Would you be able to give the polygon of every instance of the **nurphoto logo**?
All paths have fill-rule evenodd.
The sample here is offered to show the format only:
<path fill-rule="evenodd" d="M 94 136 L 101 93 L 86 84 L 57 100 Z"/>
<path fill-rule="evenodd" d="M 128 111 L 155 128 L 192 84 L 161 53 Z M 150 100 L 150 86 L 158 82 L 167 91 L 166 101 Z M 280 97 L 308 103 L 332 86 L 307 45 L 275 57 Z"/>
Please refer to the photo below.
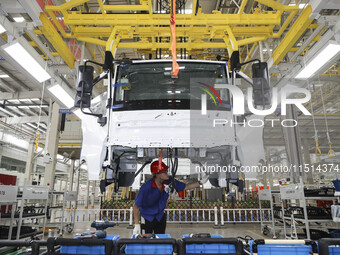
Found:
<path fill-rule="evenodd" d="M 248 87 L 247 92 L 247 102 L 248 108 L 250 112 L 256 115 L 268 115 L 274 113 L 277 108 L 279 95 L 280 93 L 281 105 L 281 115 L 286 115 L 286 106 L 290 104 L 294 105 L 305 115 L 312 115 L 303 105 L 309 101 L 311 97 L 310 91 L 304 88 L 299 88 L 292 86 L 285 86 L 278 94 L 277 88 L 273 88 L 272 93 L 272 104 L 270 109 L 259 110 L 254 107 L 253 102 L 253 89 Z M 215 88 L 222 89 L 228 89 L 232 96 L 232 103 L 233 115 L 241 115 L 245 114 L 245 106 L 244 108 L 245 96 L 241 89 L 236 86 L 228 84 L 215 84 Z M 207 98 L 206 94 L 201 94 L 201 114 L 206 116 L 207 108 Z M 288 98 L 288 94 L 293 94 L 296 93 L 305 94 L 305 96 L 301 98 Z M 220 101 L 222 107 L 222 102 L 216 90 L 211 86 L 204 83 L 200 83 L 210 88 L 217 96 Z M 205 89 L 201 89 L 204 91 L 212 98 L 216 106 L 216 101 L 212 94 Z"/>

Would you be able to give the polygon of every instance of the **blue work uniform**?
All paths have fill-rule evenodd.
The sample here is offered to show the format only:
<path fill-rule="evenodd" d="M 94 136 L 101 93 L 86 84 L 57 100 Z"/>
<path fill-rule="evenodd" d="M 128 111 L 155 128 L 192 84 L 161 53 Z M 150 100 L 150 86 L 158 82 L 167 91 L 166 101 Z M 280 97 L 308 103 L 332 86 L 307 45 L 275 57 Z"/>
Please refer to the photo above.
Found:
<path fill-rule="evenodd" d="M 151 222 L 156 218 L 159 223 L 163 216 L 166 206 L 169 195 L 168 193 L 164 191 L 164 184 L 171 183 L 172 177 L 170 177 L 169 180 L 165 181 L 160 192 L 155 182 L 155 178 L 153 178 L 142 185 L 137 196 L 135 200 L 135 204 L 139 207 L 140 215 L 145 219 Z M 176 192 L 180 192 L 184 190 L 186 186 L 186 184 L 175 179 L 176 187 Z"/>

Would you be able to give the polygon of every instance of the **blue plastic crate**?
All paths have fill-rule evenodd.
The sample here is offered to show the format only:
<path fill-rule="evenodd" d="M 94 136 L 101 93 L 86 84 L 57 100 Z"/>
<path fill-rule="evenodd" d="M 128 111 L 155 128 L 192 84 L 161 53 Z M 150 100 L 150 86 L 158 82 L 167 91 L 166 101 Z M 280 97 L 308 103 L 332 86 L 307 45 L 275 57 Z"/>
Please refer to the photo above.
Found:
<path fill-rule="evenodd" d="M 329 255 L 340 255 L 340 246 L 330 246 L 329 249 Z"/>
<path fill-rule="evenodd" d="M 166 254 L 173 254 L 173 246 L 170 244 L 127 244 L 125 249 L 125 253 L 128 254 L 161 254 L 165 255 Z M 155 235 L 159 238 L 171 238 L 171 235 L 167 234 L 157 234 Z M 131 237 L 134 239 L 134 236 Z"/>
<path fill-rule="evenodd" d="M 312 248 L 310 245 L 296 244 L 262 244 L 257 246 L 258 253 L 256 254 L 261 255 L 280 255 L 284 254 L 295 255 L 293 254 L 300 255 L 308 255 L 312 252 Z M 248 243 L 250 244 L 250 248 L 251 254 L 253 254 L 252 247 L 253 240 Z"/>
<path fill-rule="evenodd" d="M 231 244 L 187 244 L 186 247 L 186 253 L 195 254 L 223 254 L 236 253 L 235 245 Z M 221 235 L 211 235 L 211 238 L 223 238 L 223 236 Z M 189 237 L 189 235 L 183 235 L 183 239 Z"/>
<path fill-rule="evenodd" d="M 105 247 L 104 245 L 92 246 L 81 245 L 77 246 L 70 246 L 63 245 L 60 249 L 60 254 L 80 254 L 99 255 L 104 255 L 105 253 Z M 107 235 L 105 239 L 112 240 L 114 245 L 115 240 L 118 240 L 120 236 L 118 235 Z"/>

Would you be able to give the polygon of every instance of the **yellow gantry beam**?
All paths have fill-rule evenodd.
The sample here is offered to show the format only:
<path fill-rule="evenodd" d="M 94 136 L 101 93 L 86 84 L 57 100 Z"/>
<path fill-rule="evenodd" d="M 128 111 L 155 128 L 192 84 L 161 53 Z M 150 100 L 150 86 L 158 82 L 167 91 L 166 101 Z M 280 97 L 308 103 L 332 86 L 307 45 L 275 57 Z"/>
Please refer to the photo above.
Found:
<path fill-rule="evenodd" d="M 107 42 L 102 40 L 89 37 L 77 37 L 78 40 L 81 41 L 89 43 L 96 44 L 94 45 L 106 46 Z"/>
<path fill-rule="evenodd" d="M 279 1 L 269 0 L 256 0 L 256 2 L 263 4 L 276 10 L 284 11 L 295 10 L 299 11 L 299 6 L 290 6 L 284 5 L 278 2 Z"/>
<path fill-rule="evenodd" d="M 50 42 L 60 55 L 68 66 L 72 69 L 75 69 L 74 65 L 75 59 L 72 53 L 62 38 L 59 34 L 55 29 L 47 17 L 46 14 L 42 13 L 40 15 L 40 19 L 43 25 L 39 27 L 39 28 L 45 36 Z"/>
<path fill-rule="evenodd" d="M 84 14 L 80 11 L 71 11 L 72 8 L 82 6 L 90 0 L 71 0 L 59 6 L 46 6 L 46 10 L 59 31 L 64 38 L 74 38 L 81 41 L 102 46 L 107 50 L 113 51 L 117 48 L 154 49 L 160 48 L 169 50 L 171 46 L 168 40 L 171 35 L 169 14 L 152 14 L 152 0 L 141 0 L 139 5 L 105 5 L 102 0 L 97 0 L 101 11 L 97 13 Z M 186 42 L 178 42 L 177 48 L 184 48 L 188 50 L 204 48 L 227 48 L 231 52 L 244 45 L 252 45 L 252 51 L 257 42 L 270 38 L 280 38 L 299 11 L 298 6 L 288 6 L 273 0 L 254 0 L 275 10 L 262 12 L 261 8 L 257 8 L 252 14 L 243 14 L 247 0 L 242 1 L 237 14 L 223 14 L 219 11 L 215 11 L 211 14 L 203 14 L 199 8 L 196 14 L 197 0 L 194 0 L 192 14 L 176 14 L 176 36 L 186 38 Z M 309 28 L 314 28 L 309 17 L 312 9 L 308 5 L 296 21 L 273 54 L 274 64 L 278 63 L 291 48 L 304 31 Z M 59 54 L 69 66 L 73 66 L 74 58 L 64 42 L 60 44 L 60 36 L 45 15 L 43 25 L 40 30 L 54 46 Z M 149 14 L 127 14 L 107 13 L 111 11 L 147 11 Z M 67 27 L 66 32 L 59 22 L 59 14 L 63 14 L 63 21 Z M 284 12 L 291 12 L 282 25 L 281 17 Z M 123 39 L 138 39 L 138 42 L 127 42 Z M 275 34 L 272 29 L 279 26 L 279 31 Z M 159 37 L 163 38 L 162 42 L 154 40 Z M 48 28 L 44 28 L 46 23 Z"/>
<path fill-rule="evenodd" d="M 129 43 L 125 42 L 121 42 L 119 43 L 117 48 L 126 48 L 145 49 L 160 48 L 171 49 L 171 43 L 169 42 L 155 43 L 143 41 L 139 42 L 133 42 Z M 182 48 L 186 48 L 188 50 L 194 49 L 213 48 L 225 48 L 227 45 L 223 42 L 217 43 L 219 42 L 189 42 L 183 43 L 177 42 L 177 47 L 178 49 Z"/>
<path fill-rule="evenodd" d="M 166 14 L 107 14 L 106 15 L 100 14 L 82 14 L 78 12 L 69 12 L 64 18 L 65 24 L 82 26 L 86 25 L 99 26 L 114 26 L 118 25 L 123 26 L 131 26 L 142 25 L 146 26 L 157 25 L 169 26 L 170 15 Z M 199 13 L 195 16 L 188 14 L 180 14 L 176 15 L 176 25 L 180 26 L 185 25 L 193 25 L 206 26 L 221 25 L 225 26 L 230 25 L 280 25 L 281 20 L 281 16 L 273 12 L 271 12 L 264 14 L 244 14 L 240 15 L 236 14 L 207 14 Z M 45 10 L 49 10 L 48 5 Z"/>
<path fill-rule="evenodd" d="M 240 7 L 238 11 L 238 14 L 242 14 L 247 3 L 247 0 L 242 0 L 241 6 Z"/>
<path fill-rule="evenodd" d="M 313 19 L 309 18 L 312 12 L 312 8 L 309 4 L 302 12 L 281 42 L 272 55 L 273 60 L 273 64 L 276 65 L 278 64 L 293 46 L 296 42 L 301 36 L 310 24 L 312 23 Z"/>
<path fill-rule="evenodd" d="M 229 41 L 231 46 L 230 55 L 233 51 L 237 51 L 239 50 L 239 46 L 237 41 L 230 27 L 231 26 L 226 26 L 226 32 L 228 33 Z"/>
<path fill-rule="evenodd" d="M 69 10 L 74 7 L 76 7 L 85 3 L 86 2 L 90 1 L 88 0 L 72 0 L 70 1 L 58 6 L 53 5 L 51 6 L 46 6 L 45 8 L 48 12 L 48 10 L 59 11 L 64 11 Z"/>
<path fill-rule="evenodd" d="M 284 23 L 281 27 L 279 31 L 277 33 L 273 34 L 274 39 L 275 38 L 277 38 L 281 37 L 281 36 L 285 30 L 291 22 L 294 17 L 297 13 L 299 11 L 293 10 L 287 18 Z"/>
<path fill-rule="evenodd" d="M 210 35 L 212 30 L 215 31 L 215 38 L 222 38 L 224 34 L 225 26 L 215 26 L 199 27 L 197 26 L 192 28 L 188 27 L 176 27 L 176 35 L 179 37 L 187 36 L 185 37 L 195 36 Z M 72 31 L 72 35 L 75 37 L 109 37 L 112 32 L 112 27 L 96 27 L 76 26 Z M 272 37 L 273 33 L 271 28 L 267 26 L 257 26 L 255 27 L 235 27 L 231 28 L 231 29 L 235 37 L 244 36 L 263 36 Z M 170 28 L 162 27 L 146 27 L 132 26 L 131 29 L 134 37 L 152 36 L 163 37 L 170 37 L 171 33 Z"/>
<path fill-rule="evenodd" d="M 103 5 L 103 9 L 101 10 L 110 11 L 149 11 L 149 6 L 147 5 Z"/>

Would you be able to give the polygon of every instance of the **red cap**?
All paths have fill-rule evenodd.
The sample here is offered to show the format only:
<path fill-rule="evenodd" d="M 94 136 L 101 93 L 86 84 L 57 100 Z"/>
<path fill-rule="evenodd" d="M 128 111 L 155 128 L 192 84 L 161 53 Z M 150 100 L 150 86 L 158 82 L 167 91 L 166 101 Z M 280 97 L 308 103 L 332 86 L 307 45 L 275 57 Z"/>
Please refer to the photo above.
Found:
<path fill-rule="evenodd" d="M 165 163 L 161 162 L 161 165 L 158 159 L 157 161 L 154 161 L 151 165 L 150 167 L 152 175 L 167 171 L 168 167 Z"/>

